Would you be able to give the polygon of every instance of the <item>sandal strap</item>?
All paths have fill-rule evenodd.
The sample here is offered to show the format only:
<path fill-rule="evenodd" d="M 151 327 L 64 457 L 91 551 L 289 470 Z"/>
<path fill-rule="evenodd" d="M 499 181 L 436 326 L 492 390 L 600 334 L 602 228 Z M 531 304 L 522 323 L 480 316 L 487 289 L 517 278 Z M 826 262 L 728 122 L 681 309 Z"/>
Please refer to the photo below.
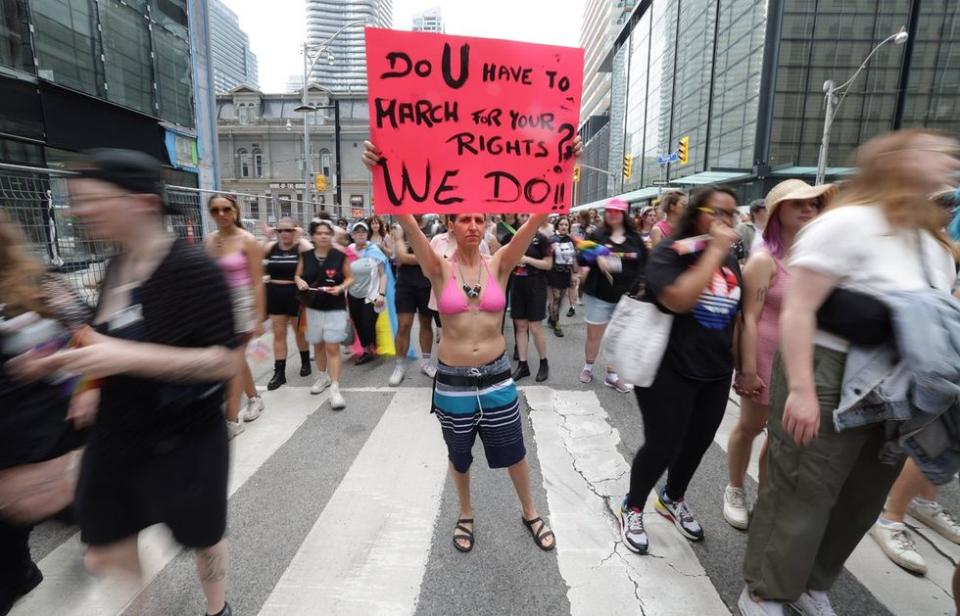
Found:
<path fill-rule="evenodd" d="M 474 523 L 474 519 L 472 518 L 462 518 L 457 520 L 458 524 L 472 524 Z"/>
<path fill-rule="evenodd" d="M 529 528 L 532 530 L 533 525 L 539 522 L 543 523 L 543 521 L 541 517 L 538 517 L 528 520 L 524 518 L 523 519 L 524 524 Z"/>
<path fill-rule="evenodd" d="M 468 537 L 473 538 L 473 531 L 459 524 L 455 528 L 455 530 L 460 530 L 467 534 L 457 535 L 455 532 L 455 537 Z"/>
<path fill-rule="evenodd" d="M 549 537 L 555 537 L 553 531 L 548 529 L 544 532 L 542 532 L 537 535 L 537 539 L 541 542 Z M 543 528 L 540 530 L 543 531 Z"/>

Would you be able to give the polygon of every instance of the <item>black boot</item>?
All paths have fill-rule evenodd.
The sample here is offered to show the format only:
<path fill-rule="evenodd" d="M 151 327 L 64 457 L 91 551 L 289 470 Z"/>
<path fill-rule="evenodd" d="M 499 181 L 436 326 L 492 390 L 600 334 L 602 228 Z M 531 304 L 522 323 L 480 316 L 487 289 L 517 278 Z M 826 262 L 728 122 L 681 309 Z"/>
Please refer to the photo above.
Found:
<path fill-rule="evenodd" d="M 549 368 L 547 359 L 543 358 L 540 361 L 539 369 L 535 378 L 536 382 L 541 382 L 546 381 L 549 377 Z"/>
<path fill-rule="evenodd" d="M 310 354 L 309 350 L 307 351 L 300 351 L 301 366 L 300 373 L 299 373 L 301 377 L 309 376 L 312 372 L 311 364 L 310 359 Z"/>
<path fill-rule="evenodd" d="M 517 367 L 512 375 L 513 380 L 517 381 L 523 378 L 531 375 L 527 361 L 519 361 Z"/>
<path fill-rule="evenodd" d="M 285 370 L 286 364 L 286 360 L 275 360 L 275 369 L 272 379 L 268 382 L 267 389 L 271 391 L 275 390 L 286 383 Z"/>
<path fill-rule="evenodd" d="M 42 581 L 43 577 L 40 571 L 32 560 L 29 549 L 29 542 L 30 526 L 16 526 L 0 519 L 0 614 L 6 614 L 11 610 L 15 602 L 35 588 Z"/>
<path fill-rule="evenodd" d="M 567 312 L 566 315 L 568 317 L 573 317 L 575 314 L 575 310 L 573 306 L 571 306 Z"/>
<path fill-rule="evenodd" d="M 513 354 L 513 360 L 515 361 L 519 361 L 519 356 L 518 349 L 515 345 L 515 348 Z"/>

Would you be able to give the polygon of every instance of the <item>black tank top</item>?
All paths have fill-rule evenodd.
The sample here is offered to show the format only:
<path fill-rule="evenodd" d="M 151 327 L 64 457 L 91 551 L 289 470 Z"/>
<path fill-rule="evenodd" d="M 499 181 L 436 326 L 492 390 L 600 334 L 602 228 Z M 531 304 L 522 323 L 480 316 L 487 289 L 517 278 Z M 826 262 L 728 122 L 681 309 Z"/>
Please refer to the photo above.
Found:
<path fill-rule="evenodd" d="M 313 250 L 302 253 L 303 265 L 302 279 L 314 288 L 338 286 L 344 282 L 343 272 L 345 257 L 344 253 L 331 247 L 325 259 L 321 261 Z M 345 291 L 338 295 L 321 292 L 317 292 L 309 307 L 321 311 L 345 310 Z"/>
<path fill-rule="evenodd" d="M 281 249 L 279 242 L 276 242 L 270 250 L 265 259 L 266 263 L 265 269 L 272 281 L 293 281 L 299 257 L 299 242 L 287 250 Z"/>

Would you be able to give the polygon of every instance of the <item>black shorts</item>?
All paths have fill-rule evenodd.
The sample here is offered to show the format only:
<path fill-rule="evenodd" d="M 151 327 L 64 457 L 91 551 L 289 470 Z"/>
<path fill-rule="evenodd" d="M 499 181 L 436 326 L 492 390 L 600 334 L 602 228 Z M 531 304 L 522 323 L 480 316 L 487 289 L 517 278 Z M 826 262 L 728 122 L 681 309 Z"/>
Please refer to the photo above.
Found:
<path fill-rule="evenodd" d="M 511 289 L 511 318 L 515 320 L 542 321 L 546 316 L 547 283 L 544 275 L 536 275 L 532 276 L 518 276 L 514 277 Z"/>
<path fill-rule="evenodd" d="M 395 288 L 395 300 L 396 312 L 399 314 L 409 314 L 418 313 L 422 315 L 430 315 L 432 312 L 428 306 L 431 291 L 431 287 L 421 287 L 397 284 Z"/>
<path fill-rule="evenodd" d="M 94 546 L 103 546 L 132 536 L 147 527 L 160 523 L 167 525 L 178 543 L 189 548 L 206 548 L 216 544 L 224 537 L 227 515 L 227 487 L 229 455 L 225 422 L 221 420 L 203 428 L 199 434 L 184 435 L 160 452 L 138 456 L 135 460 L 118 459 L 114 452 L 116 445 L 94 439 L 84 453 L 76 499 L 80 521 L 82 542 Z"/>
<path fill-rule="evenodd" d="M 266 283 L 266 293 L 267 315 L 274 315 L 298 316 L 300 312 L 300 305 L 297 294 L 297 288 L 295 284 L 280 284 Z"/>
<path fill-rule="evenodd" d="M 571 286 L 572 274 L 572 270 L 563 271 L 553 270 L 548 270 L 546 274 L 549 287 L 556 289 L 566 289 Z"/>

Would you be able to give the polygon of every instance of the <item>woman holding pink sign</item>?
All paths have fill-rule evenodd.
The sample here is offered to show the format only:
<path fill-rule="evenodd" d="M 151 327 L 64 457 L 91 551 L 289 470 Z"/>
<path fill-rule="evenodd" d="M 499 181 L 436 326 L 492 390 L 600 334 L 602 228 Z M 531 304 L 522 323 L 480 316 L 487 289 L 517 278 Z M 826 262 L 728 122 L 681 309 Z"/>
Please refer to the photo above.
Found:
<path fill-rule="evenodd" d="M 424 273 L 430 280 L 444 325 L 444 333 L 440 341 L 431 412 L 437 415 L 447 447 L 451 473 L 459 495 L 460 515 L 453 533 L 454 547 L 461 552 L 472 551 L 475 541 L 469 470 L 473 459 L 471 449 L 478 434 L 483 442 L 488 464 L 491 468 L 507 468 L 521 504 L 521 520 L 541 550 L 553 550 L 556 544 L 554 535 L 537 511 L 532 494 L 516 386 L 513 380 L 501 326 L 506 300 L 505 290 L 511 271 L 517 266 L 547 215 L 535 214 L 518 229 L 510 242 L 490 257 L 483 257 L 479 250 L 485 233 L 486 217 L 481 213 L 460 213 L 451 217 L 448 231 L 456 241 L 457 251 L 446 261 L 431 249 L 429 241 L 410 213 L 397 216 Z M 363 156 L 364 164 L 371 170 L 382 160 L 378 150 L 368 141 Z M 574 145 L 576 154 L 582 148 L 578 139 Z"/>

